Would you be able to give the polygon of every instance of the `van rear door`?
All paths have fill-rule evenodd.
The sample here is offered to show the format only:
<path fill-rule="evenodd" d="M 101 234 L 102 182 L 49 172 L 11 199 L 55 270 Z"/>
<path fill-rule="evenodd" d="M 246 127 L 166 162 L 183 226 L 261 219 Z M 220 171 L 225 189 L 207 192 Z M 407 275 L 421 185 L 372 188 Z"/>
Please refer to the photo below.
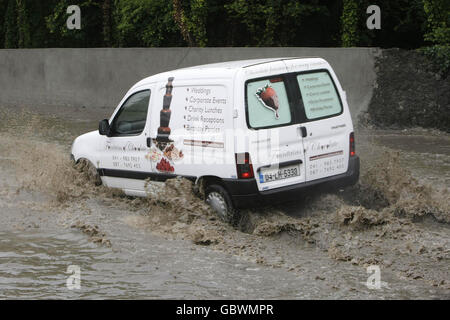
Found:
<path fill-rule="evenodd" d="M 249 150 L 255 177 L 260 191 L 306 182 L 304 151 L 301 132 L 296 121 L 296 116 L 288 92 L 293 90 L 285 75 L 286 70 L 281 61 L 276 63 L 282 65 L 282 73 L 271 76 L 264 75 L 263 77 L 248 79 L 245 83 L 245 95 L 247 127 L 250 129 Z M 272 66 L 265 65 L 266 70 Z M 256 70 L 247 73 L 254 74 Z"/>
<path fill-rule="evenodd" d="M 297 97 L 300 100 L 296 103 L 300 116 L 302 129 L 306 135 L 303 141 L 305 152 L 306 181 L 310 181 L 340 174 L 345 173 L 348 168 L 350 132 L 353 131 L 351 119 L 346 101 L 341 98 L 339 86 L 337 84 L 337 79 L 333 72 L 326 68 L 313 70 L 296 73 L 293 83 L 296 87 Z"/>

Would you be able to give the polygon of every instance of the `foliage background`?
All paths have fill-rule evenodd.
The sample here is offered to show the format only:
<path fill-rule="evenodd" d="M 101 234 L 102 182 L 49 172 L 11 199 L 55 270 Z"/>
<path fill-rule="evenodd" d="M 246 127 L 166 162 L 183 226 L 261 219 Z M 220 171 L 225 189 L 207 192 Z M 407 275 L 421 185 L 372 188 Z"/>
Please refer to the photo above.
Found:
<path fill-rule="evenodd" d="M 410 49 L 431 46 L 445 47 L 438 54 L 450 44 L 450 0 L 336 0 L 332 1 L 318 0 L 113 0 L 0 0 L 0 48 L 77 47 L 156 47 L 179 46 L 344 46 L 376 46 L 384 48 L 397 47 Z M 382 18 L 381 30 L 368 30 L 366 26 L 367 7 L 372 4 L 380 5 Z M 70 30 L 66 29 L 67 7 L 74 4 L 81 7 L 81 30 Z"/>

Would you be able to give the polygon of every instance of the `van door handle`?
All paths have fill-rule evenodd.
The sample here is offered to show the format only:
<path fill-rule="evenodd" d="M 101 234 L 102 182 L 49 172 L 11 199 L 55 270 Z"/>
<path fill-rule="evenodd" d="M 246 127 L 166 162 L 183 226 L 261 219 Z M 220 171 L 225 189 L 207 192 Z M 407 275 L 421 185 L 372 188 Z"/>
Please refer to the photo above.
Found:
<path fill-rule="evenodd" d="M 151 146 L 151 139 L 149 136 L 146 141 L 147 147 L 150 148 Z"/>
<path fill-rule="evenodd" d="M 306 138 L 307 136 L 307 131 L 306 127 L 301 126 L 299 129 L 300 129 L 301 134 L 302 138 Z"/>

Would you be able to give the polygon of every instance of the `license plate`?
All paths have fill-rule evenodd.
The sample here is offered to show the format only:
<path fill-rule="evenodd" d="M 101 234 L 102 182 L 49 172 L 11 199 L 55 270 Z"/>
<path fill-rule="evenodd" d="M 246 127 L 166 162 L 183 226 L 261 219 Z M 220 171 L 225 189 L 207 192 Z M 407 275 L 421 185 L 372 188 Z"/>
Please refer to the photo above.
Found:
<path fill-rule="evenodd" d="M 292 166 L 288 166 L 276 169 L 266 168 L 268 169 L 261 169 L 259 174 L 260 182 L 261 183 L 263 183 L 275 181 L 286 179 L 298 176 L 300 176 L 300 167 L 299 165 L 296 165 Z"/>

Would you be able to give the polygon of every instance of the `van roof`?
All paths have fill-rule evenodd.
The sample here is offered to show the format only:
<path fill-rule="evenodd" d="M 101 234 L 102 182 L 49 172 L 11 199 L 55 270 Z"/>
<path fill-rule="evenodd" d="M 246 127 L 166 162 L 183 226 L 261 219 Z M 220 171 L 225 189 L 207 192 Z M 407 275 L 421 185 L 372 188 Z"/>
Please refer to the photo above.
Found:
<path fill-rule="evenodd" d="M 226 73 L 232 73 L 239 69 L 250 67 L 257 65 L 279 61 L 289 60 L 304 59 L 313 59 L 322 60 L 322 58 L 316 57 L 283 57 L 279 58 L 270 58 L 258 59 L 240 60 L 223 62 L 208 64 L 194 66 L 172 70 L 157 74 L 143 79 L 134 85 L 133 88 L 137 87 L 158 81 L 165 80 L 169 76 L 179 76 L 183 74 L 188 74 L 192 75 L 192 71 L 196 70 L 209 71 L 207 70 L 213 71 L 217 73 L 218 69 L 219 69 Z"/>
<path fill-rule="evenodd" d="M 255 59 L 243 60 L 229 61 L 217 63 L 207 64 L 189 67 L 177 70 L 192 69 L 205 69 L 214 68 L 235 69 L 244 68 L 256 65 L 273 62 L 287 60 L 300 59 L 317 58 L 319 57 L 285 57 L 281 58 L 273 58 Z"/>

